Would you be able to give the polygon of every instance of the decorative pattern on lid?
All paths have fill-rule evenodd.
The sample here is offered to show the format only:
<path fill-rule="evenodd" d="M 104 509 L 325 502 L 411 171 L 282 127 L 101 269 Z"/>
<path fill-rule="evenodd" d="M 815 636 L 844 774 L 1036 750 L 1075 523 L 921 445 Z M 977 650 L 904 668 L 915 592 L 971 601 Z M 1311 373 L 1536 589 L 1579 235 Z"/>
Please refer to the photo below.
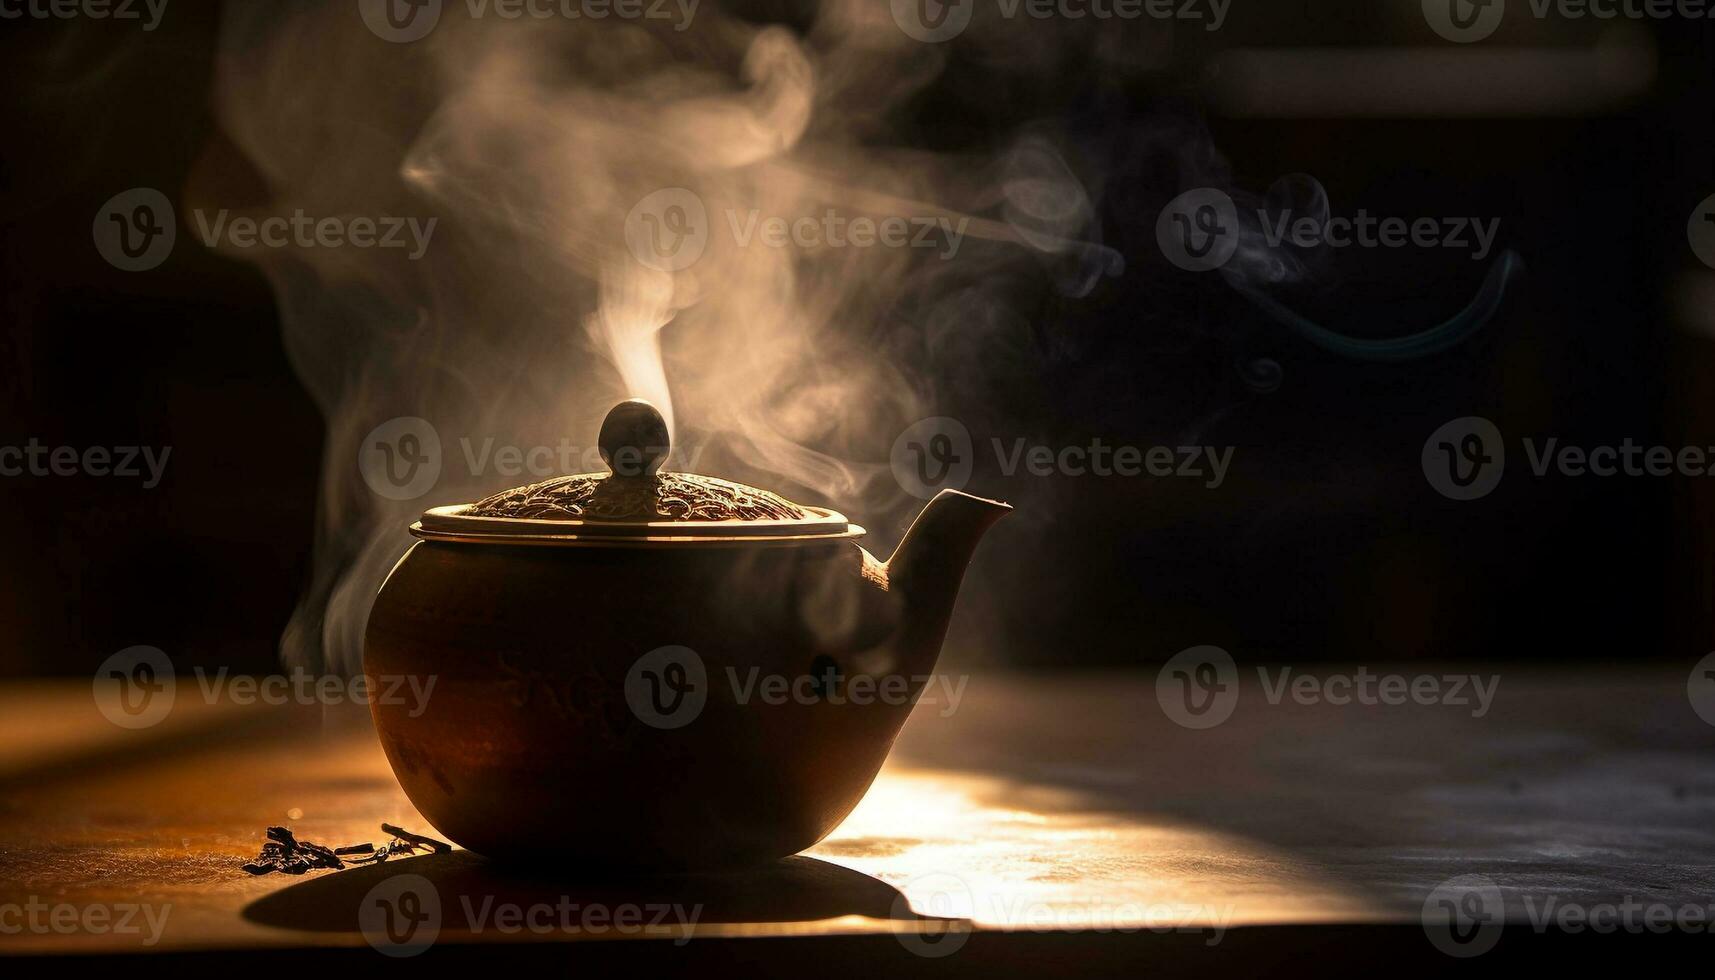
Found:
<path fill-rule="evenodd" d="M 799 521 L 810 516 L 805 509 L 773 493 L 734 482 L 691 474 L 659 472 L 670 450 L 667 427 L 660 413 L 646 401 L 632 400 L 617 405 L 605 418 L 598 440 L 602 457 L 614 471 L 608 474 L 581 474 L 561 477 L 492 495 L 465 509 L 465 515 L 474 517 L 640 523 L 746 521 Z"/>
<path fill-rule="evenodd" d="M 729 481 L 683 473 L 665 473 L 642 477 L 584 474 L 562 477 L 496 494 L 473 505 L 468 511 L 470 516 L 533 519 L 644 522 L 675 521 L 800 520 L 808 516 L 804 509 L 772 493 Z"/>

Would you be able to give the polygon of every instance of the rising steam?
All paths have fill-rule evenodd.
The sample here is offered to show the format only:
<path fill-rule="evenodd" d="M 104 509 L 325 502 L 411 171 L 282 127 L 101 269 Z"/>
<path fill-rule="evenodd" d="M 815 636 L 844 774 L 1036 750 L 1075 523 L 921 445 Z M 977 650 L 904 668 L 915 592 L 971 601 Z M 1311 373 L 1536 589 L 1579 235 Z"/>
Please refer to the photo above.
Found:
<path fill-rule="evenodd" d="M 230 4 L 214 86 L 221 127 L 266 184 L 265 214 L 434 216 L 438 231 L 420 261 L 381 249 L 251 249 L 276 290 L 289 354 L 327 420 L 314 582 L 282 641 L 288 662 L 342 672 L 358 668 L 366 612 L 384 574 L 410 541 L 403 529 L 427 506 L 471 500 L 541 476 L 510 477 L 472 463 L 484 440 L 515 446 L 590 445 L 604 411 L 626 396 L 654 400 L 674 424 L 675 465 L 742 480 L 843 509 L 882 527 L 914 504 L 890 478 L 886 455 L 896 434 L 918 418 L 947 411 L 941 400 L 991 344 L 1014 347 L 1023 323 L 990 288 L 1024 268 L 1051 268 L 1060 291 L 1077 296 L 1119 265 L 1113 251 L 1089 244 L 1095 208 L 1050 139 L 1026 136 L 979 156 L 905 149 L 887 122 L 943 68 L 943 50 L 907 39 L 874 0 L 828 3 L 802 31 L 741 21 L 703 2 L 689 31 L 649 21 L 468 18 L 452 3 L 432 34 L 412 44 L 390 44 L 369 32 L 348 2 Z M 902 216 L 969 222 L 956 258 L 913 248 L 742 245 L 737 235 L 753 217 L 818 218 L 832 211 L 844 218 Z M 441 479 L 425 497 L 395 502 L 370 492 L 355 466 L 361 438 L 381 422 L 406 415 L 429 419 L 441 436 Z M 666 187 L 689 190 L 708 209 L 707 249 L 691 267 L 667 271 L 641 264 L 625 242 L 627 217 L 643 198 Z"/>

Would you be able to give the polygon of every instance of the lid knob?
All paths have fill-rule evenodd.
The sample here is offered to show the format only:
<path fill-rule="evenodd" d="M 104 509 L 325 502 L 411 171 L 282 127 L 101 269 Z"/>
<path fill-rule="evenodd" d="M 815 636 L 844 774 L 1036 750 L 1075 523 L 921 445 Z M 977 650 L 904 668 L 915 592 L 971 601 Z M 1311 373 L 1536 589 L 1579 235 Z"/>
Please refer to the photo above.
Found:
<path fill-rule="evenodd" d="M 651 476 L 661 469 L 670 451 L 670 438 L 665 420 L 659 411 L 649 402 L 641 399 L 631 399 L 618 404 L 607 414 L 597 439 L 600 453 L 615 477 L 640 477 Z"/>

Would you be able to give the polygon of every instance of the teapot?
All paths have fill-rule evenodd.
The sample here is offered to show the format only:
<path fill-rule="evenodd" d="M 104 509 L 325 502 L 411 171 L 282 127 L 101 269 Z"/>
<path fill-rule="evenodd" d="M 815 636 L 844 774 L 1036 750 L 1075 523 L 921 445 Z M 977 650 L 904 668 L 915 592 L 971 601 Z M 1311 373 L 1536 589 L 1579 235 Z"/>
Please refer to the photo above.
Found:
<path fill-rule="evenodd" d="M 866 532 L 839 513 L 731 481 L 661 469 L 670 449 L 667 425 L 655 407 L 636 399 L 612 408 L 600 429 L 599 450 L 611 473 L 565 476 L 496 494 L 473 504 L 430 508 L 409 530 L 417 539 L 381 585 L 365 630 L 364 669 L 371 691 L 386 692 L 390 678 L 433 676 L 435 684 L 425 702 L 371 698 L 377 736 L 402 787 L 422 816 L 448 838 L 484 856 L 639 869 L 688 870 L 750 865 L 794 854 L 820 841 L 864 796 L 934 668 L 966 567 L 983 535 L 1008 505 L 945 489 L 923 509 L 889 559 L 882 562 L 856 543 Z"/>

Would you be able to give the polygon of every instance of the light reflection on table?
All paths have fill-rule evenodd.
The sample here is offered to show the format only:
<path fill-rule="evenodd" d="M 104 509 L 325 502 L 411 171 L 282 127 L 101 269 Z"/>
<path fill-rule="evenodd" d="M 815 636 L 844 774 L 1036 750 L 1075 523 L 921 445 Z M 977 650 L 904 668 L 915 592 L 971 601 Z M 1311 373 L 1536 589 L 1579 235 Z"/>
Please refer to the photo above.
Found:
<path fill-rule="evenodd" d="M 809 855 L 871 875 L 898 889 L 918 914 L 962 918 L 984 927 L 1082 930 L 1199 929 L 1268 922 L 1364 921 L 1382 917 L 1288 857 L 1241 838 L 1209 830 L 1084 809 L 1076 793 L 971 774 L 889 764 L 853 815 Z"/>

